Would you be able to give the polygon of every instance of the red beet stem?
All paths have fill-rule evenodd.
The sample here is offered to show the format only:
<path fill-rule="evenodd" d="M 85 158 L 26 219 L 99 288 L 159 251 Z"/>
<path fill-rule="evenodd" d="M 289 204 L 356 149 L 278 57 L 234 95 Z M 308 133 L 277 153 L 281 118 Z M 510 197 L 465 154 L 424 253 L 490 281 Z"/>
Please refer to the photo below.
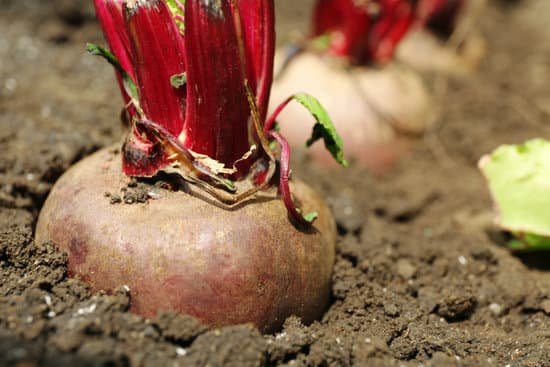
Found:
<path fill-rule="evenodd" d="M 365 64 L 373 62 L 381 63 L 386 62 L 393 56 L 394 49 L 413 23 L 414 15 L 413 0 L 375 0 L 371 2 L 367 1 L 347 0 L 318 0 L 313 18 L 313 36 L 329 35 L 329 52 L 336 56 L 348 58 L 352 62 L 358 64 Z"/>
<path fill-rule="evenodd" d="M 128 136 L 122 148 L 122 165 L 123 171 L 127 176 L 142 177 L 152 177 L 162 168 L 169 164 L 169 160 L 166 154 L 164 147 L 155 140 L 150 139 L 147 135 L 143 136 L 141 131 L 136 127 Z"/>
<path fill-rule="evenodd" d="M 290 216 L 296 223 L 306 227 L 311 225 L 297 209 L 292 197 L 289 184 L 291 151 L 289 143 L 279 132 L 272 131 L 268 134 L 278 142 L 281 148 L 281 154 L 279 168 L 279 173 L 280 177 L 279 186 L 280 193 L 284 204 Z"/>
<path fill-rule="evenodd" d="M 319 36 L 327 34 L 331 35 L 329 50 L 333 55 L 355 59 L 359 59 L 366 48 L 368 31 L 370 30 L 371 17 L 366 6 L 358 6 L 353 0 L 319 0 L 315 9 L 313 23 L 313 36 Z"/>
<path fill-rule="evenodd" d="M 122 68 L 135 80 L 135 74 L 132 62 L 131 50 L 131 46 L 128 34 L 126 30 L 123 12 L 124 1 L 120 0 L 94 0 L 94 4 L 96 11 L 97 18 L 98 18 L 105 37 L 113 53 L 115 54 Z M 130 99 L 123 85 L 121 76 L 117 73 L 118 81 L 125 103 L 128 104 Z"/>
<path fill-rule="evenodd" d="M 368 44 L 368 55 L 379 62 L 386 62 L 390 60 L 398 43 L 408 31 L 414 20 L 414 10 L 412 5 L 409 1 L 393 0 L 381 0 L 381 16 L 373 25 Z"/>
<path fill-rule="evenodd" d="M 136 126 L 138 120 L 152 121 L 165 129 L 180 141 L 187 150 L 210 157 L 230 168 L 247 153 L 258 138 L 251 128 L 251 113 L 245 89 L 246 80 L 251 87 L 261 120 L 265 119 L 272 80 L 275 40 L 273 0 L 225 0 L 221 1 L 191 0 L 176 3 L 178 10 L 175 15 L 164 0 L 125 1 L 121 0 L 94 0 L 98 15 L 112 52 L 136 85 L 138 93 L 139 114 L 130 106 L 133 130 L 125 146 L 124 172 L 134 176 L 151 176 L 169 162 L 158 142 Z M 245 176 L 251 163 L 239 163 L 237 177 Z M 131 99 L 121 82 L 122 91 L 127 105 Z"/>
<path fill-rule="evenodd" d="M 264 133 L 268 134 L 273 130 L 275 126 L 276 120 L 279 115 L 287 106 L 293 99 L 293 96 L 290 96 L 284 101 L 280 104 L 277 107 L 271 114 L 264 124 Z"/>
<path fill-rule="evenodd" d="M 269 182 L 274 170 L 276 158 L 270 148 L 266 136 L 278 142 L 281 148 L 279 170 L 281 195 L 290 215 L 296 223 L 308 226 L 310 222 L 302 216 L 292 200 L 289 184 L 290 146 L 283 136 L 272 130 L 277 116 L 293 97 L 284 102 L 269 119 L 265 122 L 272 79 L 275 47 L 274 6 L 273 0 L 186 0 L 184 4 L 177 2 L 176 15 L 164 0 L 123 1 L 95 0 L 96 7 L 114 56 L 125 61 L 121 69 L 126 70 L 137 88 L 123 87 L 124 97 L 136 107 L 132 110 L 132 130 L 123 147 L 123 172 L 133 176 L 152 176 L 171 163 L 178 163 L 182 175 L 203 187 L 221 200 L 233 201 L 259 189 Z M 217 187 L 222 186 L 233 192 L 237 189 L 231 180 L 245 177 L 250 173 L 256 187 L 235 196 L 221 194 L 212 185 L 208 186 L 204 179 Z M 226 166 L 222 170 L 212 159 Z"/>
<path fill-rule="evenodd" d="M 273 79 L 273 68 L 275 49 L 275 33 L 274 29 L 275 19 L 274 9 L 272 0 L 240 0 L 238 3 L 239 19 L 241 24 L 247 63 L 247 77 L 253 93 L 256 95 L 256 101 L 259 111 L 261 119 L 265 120 L 267 112 L 268 103 Z"/>
<path fill-rule="evenodd" d="M 185 39 L 187 72 L 187 116 L 182 137 L 185 146 L 194 151 L 199 152 L 230 166 L 250 149 L 249 134 L 250 111 L 244 85 L 245 78 L 234 19 L 229 1 L 209 2 L 202 0 L 187 0 L 185 13 L 186 21 Z"/>
<path fill-rule="evenodd" d="M 131 40 L 133 57 L 132 62 L 136 70 L 136 82 L 138 87 L 141 105 L 146 117 L 165 127 L 172 134 L 177 136 L 181 133 L 185 119 L 186 88 L 174 88 L 171 83 L 171 77 L 185 72 L 185 51 L 183 41 L 171 12 L 164 2 L 159 0 L 137 1 L 132 5 L 126 4 L 125 12 L 127 27 Z"/>

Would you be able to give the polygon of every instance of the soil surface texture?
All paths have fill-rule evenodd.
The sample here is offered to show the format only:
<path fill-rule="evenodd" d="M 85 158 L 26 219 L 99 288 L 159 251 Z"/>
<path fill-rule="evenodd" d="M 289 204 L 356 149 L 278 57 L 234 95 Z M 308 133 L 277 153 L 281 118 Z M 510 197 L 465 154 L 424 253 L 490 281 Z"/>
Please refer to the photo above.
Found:
<path fill-rule="evenodd" d="M 446 366 L 550 366 L 550 253 L 516 255 L 501 246 L 489 229 L 492 215 L 490 198 L 476 165 L 479 157 L 503 143 L 517 143 L 536 136 L 550 137 L 550 0 L 493 1 L 480 23 L 489 43 L 489 53 L 478 74 L 467 79 L 449 81 L 445 95 L 440 97 L 441 113 L 437 127 L 395 171 L 381 179 L 355 167 L 338 174 L 322 172 L 303 156 L 295 155 L 294 173 L 323 193 L 335 213 L 339 230 L 338 254 L 333 277 L 333 301 L 322 320 L 306 327 L 296 318 L 289 318 L 280 334 L 264 335 L 248 325 L 209 330 L 191 317 L 164 313 L 148 321 L 128 312 L 131 297 L 123 287 L 112 294 L 92 293 L 83 282 L 67 277 L 66 255 L 56 252 L 52 244 L 34 244 L 33 231 L 39 210 L 53 183 L 69 166 L 87 154 L 121 140 L 120 111 L 122 104 L 111 68 L 101 60 L 85 54 L 85 41 L 104 43 L 89 0 L 0 0 L 0 366 Z M 311 1 L 278 0 L 281 39 L 294 39 Z"/>

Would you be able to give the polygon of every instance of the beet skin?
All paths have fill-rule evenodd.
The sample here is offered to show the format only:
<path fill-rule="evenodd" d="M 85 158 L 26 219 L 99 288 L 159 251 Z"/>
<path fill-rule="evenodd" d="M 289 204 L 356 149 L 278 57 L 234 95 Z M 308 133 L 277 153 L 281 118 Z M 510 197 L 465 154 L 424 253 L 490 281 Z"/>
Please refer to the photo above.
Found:
<path fill-rule="evenodd" d="M 119 193 L 129 180 L 121 171 L 120 156 L 111 149 L 105 149 L 76 164 L 56 183 L 41 212 L 36 229 L 36 243 L 52 241 L 69 255 L 69 270 L 72 275 L 86 280 L 94 290 L 112 290 L 125 284 L 131 289 L 131 310 L 148 318 L 160 311 L 174 311 L 192 315 L 213 326 L 251 322 L 265 332 L 276 331 L 288 316 L 297 315 L 307 323 L 321 316 L 329 301 L 331 273 L 334 260 L 335 226 L 331 213 L 318 196 L 303 183 L 295 180 L 291 187 L 295 197 L 305 212 L 318 211 L 319 218 L 310 230 L 300 230 L 290 222 L 286 208 L 273 188 L 231 210 L 221 208 L 202 198 L 198 198 L 183 191 L 163 190 L 160 197 L 143 204 L 111 204 L 105 193 Z"/>

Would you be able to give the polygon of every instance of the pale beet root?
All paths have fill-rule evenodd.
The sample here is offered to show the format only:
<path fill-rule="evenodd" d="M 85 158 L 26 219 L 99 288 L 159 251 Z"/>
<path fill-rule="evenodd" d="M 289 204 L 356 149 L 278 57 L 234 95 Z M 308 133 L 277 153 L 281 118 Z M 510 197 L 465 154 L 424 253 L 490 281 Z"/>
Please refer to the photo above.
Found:
<path fill-rule="evenodd" d="M 288 316 L 297 315 L 307 323 L 321 316 L 329 301 L 331 272 L 334 260 L 335 226 L 331 213 L 319 197 L 303 183 L 296 180 L 292 186 L 293 193 L 304 209 L 318 211 L 319 217 L 311 229 L 303 231 L 292 225 L 287 212 L 275 189 L 271 189 L 231 210 L 224 209 L 182 191 L 162 191 L 161 196 L 142 205 L 112 204 L 105 193 L 118 193 L 130 180 L 122 173 L 120 157 L 110 149 L 105 149 L 76 164 L 56 183 L 41 212 L 36 229 L 36 243 L 51 241 L 69 256 L 68 268 L 71 275 L 84 279 L 95 290 L 111 290 L 127 284 L 131 293 L 131 310 L 148 318 L 163 310 L 190 314 L 213 326 L 251 322 L 266 333 L 277 330 Z"/>
<path fill-rule="evenodd" d="M 327 110 L 344 142 L 344 151 L 346 158 L 379 173 L 386 171 L 409 151 L 416 138 L 422 134 L 434 120 L 434 109 L 431 96 L 420 77 L 409 69 L 391 63 L 383 68 L 365 67 L 354 67 L 346 68 L 314 53 L 304 52 L 292 59 L 277 79 L 272 88 L 271 109 L 290 91 L 301 90 L 315 95 Z M 295 147 L 302 146 L 309 136 L 311 127 L 311 117 L 296 104 L 289 106 L 278 118 L 282 132 Z M 310 153 L 315 160 L 326 166 L 334 165 L 321 143 L 311 147 Z"/>
<path fill-rule="evenodd" d="M 402 41 L 397 49 L 396 58 L 417 70 L 425 72 L 437 72 L 455 76 L 464 76 L 470 74 L 476 70 L 486 54 L 486 40 L 477 32 L 472 32 L 459 46 L 454 47 L 426 31 L 427 30 L 419 29 L 409 33 Z"/>
<path fill-rule="evenodd" d="M 446 25 L 452 28 L 452 33 L 447 36 L 438 35 L 429 26 L 423 27 L 416 27 L 406 34 L 399 44 L 396 50 L 396 58 L 417 70 L 425 72 L 435 72 L 455 76 L 464 76 L 472 73 L 477 69 L 485 56 L 487 48 L 486 41 L 476 27 L 476 23 L 487 6 L 487 0 L 463 0 L 462 5 L 455 18 L 451 20 L 455 23 Z"/>

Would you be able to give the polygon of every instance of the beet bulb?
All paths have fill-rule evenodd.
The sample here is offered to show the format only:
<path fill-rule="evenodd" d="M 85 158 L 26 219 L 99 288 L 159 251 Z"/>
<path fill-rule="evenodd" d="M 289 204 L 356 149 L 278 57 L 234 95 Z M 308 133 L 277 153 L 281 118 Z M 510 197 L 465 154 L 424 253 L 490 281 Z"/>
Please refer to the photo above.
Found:
<path fill-rule="evenodd" d="M 426 131 L 434 119 L 434 109 L 431 96 L 420 76 L 408 67 L 392 62 L 395 49 L 415 21 L 415 2 L 408 0 L 379 0 L 367 1 L 345 0 L 318 0 L 314 10 L 311 37 L 296 56 L 289 58 L 283 51 L 279 52 L 277 66 L 278 74 L 272 90 L 273 101 L 279 100 L 291 90 L 298 88 L 315 95 L 327 109 L 346 142 L 345 155 L 358 165 L 367 168 L 376 173 L 384 173 L 409 152 L 414 141 Z M 289 109 L 280 115 L 281 130 L 293 146 L 299 146 L 308 132 L 300 121 L 310 119 L 294 107 Z M 311 153 L 315 161 L 326 167 L 334 166 L 325 151 L 314 148 Z"/>
<path fill-rule="evenodd" d="M 397 48 L 396 55 L 397 59 L 420 71 L 433 71 L 454 76 L 462 76 L 470 74 L 476 70 L 486 54 L 486 43 L 476 26 L 477 21 L 486 6 L 487 0 L 419 0 L 416 9 L 416 19 L 413 28 L 404 38 Z"/>
<path fill-rule="evenodd" d="M 94 290 L 111 290 L 124 285 L 130 287 L 131 311 L 149 318 L 162 310 L 189 314 L 212 326 L 252 322 L 263 332 L 274 332 L 292 314 L 309 323 L 321 316 L 329 301 L 336 231 L 333 217 L 320 196 L 305 184 L 290 177 L 290 148 L 284 136 L 276 130 L 275 116 L 267 117 L 267 106 L 272 80 L 275 37 L 273 0 L 194 0 L 178 1 L 146 0 L 95 0 L 96 10 L 111 51 L 95 45 L 87 46 L 90 53 L 104 57 L 115 67 L 126 106 L 124 112 L 131 128 L 122 147 L 104 149 L 78 163 L 64 174 L 54 186 L 40 214 L 36 231 L 36 242 L 51 241 L 69 255 L 69 273 L 88 282 Z M 341 140 L 326 112 L 314 97 L 301 93 L 285 101 L 295 100 L 311 112 L 316 122 L 308 144 L 321 139 L 337 161 L 346 166 Z"/>

